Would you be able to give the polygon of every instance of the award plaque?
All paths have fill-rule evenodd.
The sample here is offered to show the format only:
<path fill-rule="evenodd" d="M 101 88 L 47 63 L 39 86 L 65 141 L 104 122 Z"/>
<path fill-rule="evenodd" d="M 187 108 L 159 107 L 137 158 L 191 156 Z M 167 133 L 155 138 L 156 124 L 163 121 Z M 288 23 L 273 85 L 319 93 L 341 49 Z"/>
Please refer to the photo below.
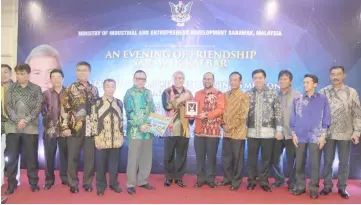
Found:
<path fill-rule="evenodd" d="M 185 108 L 185 117 L 190 118 L 195 118 L 198 114 L 198 105 L 197 101 L 189 100 L 190 101 L 186 101 Z"/>

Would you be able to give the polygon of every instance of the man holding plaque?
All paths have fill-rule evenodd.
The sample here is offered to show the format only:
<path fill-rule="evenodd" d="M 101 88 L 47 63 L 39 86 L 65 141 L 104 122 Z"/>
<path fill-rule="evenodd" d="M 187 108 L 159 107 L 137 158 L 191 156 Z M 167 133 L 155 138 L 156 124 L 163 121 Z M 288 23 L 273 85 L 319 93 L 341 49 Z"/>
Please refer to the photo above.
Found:
<path fill-rule="evenodd" d="M 225 109 L 225 97 L 222 92 L 213 87 L 214 83 L 214 77 L 213 73 L 208 72 L 203 75 L 203 81 L 204 89 L 197 92 L 195 96 L 200 114 L 196 118 L 194 145 L 196 154 L 197 172 L 197 182 L 194 186 L 197 188 L 202 186 L 207 183 L 209 187 L 214 188 L 218 185 L 214 182 L 216 173 L 216 159 L 218 144 L 219 144 L 220 134 L 221 117 Z M 206 157 L 208 162 L 208 167 L 206 167 Z"/>
<path fill-rule="evenodd" d="M 148 190 L 154 190 L 155 188 L 148 183 L 148 178 L 150 174 L 152 165 L 153 134 L 149 132 L 149 125 L 147 121 L 151 113 L 154 112 L 154 104 L 151 91 L 145 87 L 147 77 L 145 71 L 139 70 L 134 73 L 134 86 L 127 90 L 123 101 L 127 119 L 127 129 L 126 134 L 128 138 L 128 161 L 126 175 L 127 173 L 127 192 L 131 195 L 136 194 L 135 186 L 137 185 Z"/>
<path fill-rule="evenodd" d="M 227 102 L 223 116 L 222 120 L 223 132 L 222 156 L 222 160 L 224 172 L 224 176 L 223 181 L 219 182 L 218 185 L 221 186 L 231 185 L 230 190 L 234 191 L 238 189 L 241 183 L 242 179 L 242 175 L 244 159 L 244 146 L 247 132 L 246 121 L 248 115 L 249 107 L 249 97 L 245 93 L 240 90 L 242 75 L 237 72 L 232 72 L 229 77 L 229 83 L 232 89 L 225 94 Z"/>
<path fill-rule="evenodd" d="M 167 116 L 173 119 L 169 125 L 167 133 L 165 134 L 164 143 L 164 161 L 165 175 L 166 179 L 163 185 L 167 187 L 173 183 L 173 179 L 176 184 L 181 187 L 187 186 L 183 183 L 182 178 L 186 169 L 187 155 L 190 133 L 189 124 L 195 122 L 186 116 L 192 113 L 197 113 L 197 109 L 196 102 L 190 103 L 193 101 L 186 101 L 192 98 L 191 92 L 184 87 L 184 72 L 178 71 L 173 74 L 174 84 L 163 92 L 162 99 L 163 108 L 167 111 Z"/>

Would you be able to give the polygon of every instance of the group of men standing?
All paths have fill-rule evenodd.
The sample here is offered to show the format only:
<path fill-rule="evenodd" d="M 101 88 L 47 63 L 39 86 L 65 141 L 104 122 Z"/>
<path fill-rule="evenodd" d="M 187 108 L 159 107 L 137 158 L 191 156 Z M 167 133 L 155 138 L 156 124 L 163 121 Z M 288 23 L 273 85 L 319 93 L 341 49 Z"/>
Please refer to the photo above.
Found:
<path fill-rule="evenodd" d="M 173 119 L 167 130 L 164 145 L 165 186 L 170 186 L 174 182 L 181 187 L 187 187 L 182 180 L 186 170 L 187 154 L 190 134 L 190 126 L 195 122 L 194 135 L 194 145 L 196 154 L 197 180 L 195 187 L 201 187 L 206 184 L 211 188 L 230 185 L 230 190 L 237 190 L 242 182 L 245 140 L 248 142 L 248 189 L 253 191 L 258 183 L 265 192 L 271 192 L 268 179 L 272 169 L 277 180 L 271 185 L 278 188 L 285 183 L 281 157 L 285 147 L 289 174 L 287 183 L 289 191 L 298 196 L 306 191 L 305 169 L 307 148 L 311 154 L 311 181 L 309 185 L 310 197 L 318 198 L 319 174 L 321 154 L 324 149 L 325 163 L 325 175 L 324 188 L 320 193 L 327 196 L 332 190 L 332 166 L 337 146 L 339 157 L 338 189 L 341 196 L 347 199 L 346 183 L 348 176 L 351 143 L 359 143 L 361 127 L 361 109 L 357 91 L 343 84 L 345 77 L 344 67 L 337 66 L 330 69 L 332 84 L 319 92 L 315 90 L 318 83 L 317 76 L 308 74 L 304 76 L 304 94 L 291 88 L 293 76 L 290 71 L 284 70 L 279 73 L 280 92 L 266 87 L 266 71 L 259 69 L 251 73 L 255 87 L 245 93 L 241 91 L 242 74 L 235 72 L 231 73 L 229 77 L 230 91 L 223 93 L 214 87 L 215 76 L 208 71 L 203 77 L 204 88 L 194 95 L 184 87 L 185 75 L 180 70 L 173 74 L 174 84 L 162 93 L 162 102 L 167 115 Z M 110 78 L 103 82 L 104 96 L 99 97 L 97 88 L 88 82 L 92 67 L 86 62 L 79 62 L 76 67 L 77 81 L 65 88 L 63 84 L 64 75 L 61 69 L 51 70 L 49 77 L 53 87 L 42 92 L 40 87 L 30 82 L 28 76 L 31 71 L 29 64 L 19 64 L 15 68 L 17 82 L 7 84 L 2 112 L 5 126 L 1 133 L 6 133 L 6 146 L 5 155 L 9 158 L 6 166 L 8 181 L 7 194 L 12 194 L 18 185 L 16 177 L 20 150 L 23 146 L 30 187 L 34 191 L 39 191 L 38 182 L 38 156 L 39 113 L 42 114 L 44 129 L 44 143 L 46 162 L 46 176 L 44 189 L 50 189 L 54 184 L 55 153 L 58 145 L 60 160 L 60 176 L 63 184 L 69 186 L 72 193 L 79 192 L 77 171 L 80 151 L 84 149 L 83 189 L 91 192 L 95 169 L 94 164 L 96 155 L 96 186 L 98 195 L 103 195 L 108 185 L 105 176 L 108 169 L 110 175 L 109 188 L 118 193 L 122 192 L 117 178 L 120 150 L 123 144 L 123 106 L 126 112 L 127 124 L 126 134 L 128 138 L 127 193 L 136 194 L 136 186 L 150 190 L 156 189 L 147 182 L 152 166 L 152 137 L 146 120 L 155 109 L 151 91 L 145 87 L 147 76 L 143 70 L 136 71 L 133 77 L 134 85 L 126 92 L 123 102 L 114 97 L 116 82 Z M 221 135 L 223 130 L 222 161 L 224 172 L 223 181 L 215 182 L 217 151 Z M 194 119 L 185 117 L 186 101 L 192 99 L 197 100 L 199 113 Z M 260 148 L 262 163 L 259 171 L 257 170 L 258 156 Z M 12 71 L 2 64 L 1 71 L 5 70 Z"/>
<path fill-rule="evenodd" d="M 311 180 L 309 187 L 311 198 L 318 198 L 319 177 L 322 150 L 324 154 L 324 189 L 321 190 L 320 195 L 328 195 L 332 189 L 332 166 L 336 151 L 336 145 L 339 151 L 338 192 L 342 198 L 350 198 L 346 190 L 349 168 L 351 145 L 359 143 L 361 127 L 361 108 L 359 98 L 355 89 L 344 85 L 345 71 L 342 66 L 335 66 L 330 69 L 331 85 L 317 93 L 318 77 L 311 74 L 305 75 L 303 82 L 304 92 L 302 93 L 292 88 L 293 74 L 287 70 L 281 71 L 278 76 L 280 91 L 266 87 L 266 72 L 261 69 L 253 71 L 252 76 L 255 87 L 245 93 L 241 91 L 242 74 L 235 72 L 231 73 L 229 77 L 230 91 L 223 93 L 214 87 L 214 75 L 209 72 L 203 75 L 203 82 L 204 88 L 196 93 L 194 98 L 198 104 L 199 114 L 195 119 L 184 117 L 185 101 L 193 98 L 191 93 L 183 85 L 185 75 L 179 71 L 173 74 L 174 85 L 163 92 L 162 98 L 163 106 L 169 116 L 174 117 L 164 144 L 165 186 L 170 186 L 174 182 L 181 187 L 186 187 L 182 180 L 185 170 L 189 136 L 189 126 L 195 123 L 194 134 L 194 145 L 196 154 L 197 174 L 197 181 L 194 187 L 200 187 L 206 184 L 212 188 L 230 185 L 230 190 L 237 190 L 242 182 L 245 140 L 248 142 L 248 184 L 247 189 L 254 190 L 258 183 L 264 191 L 271 192 L 268 179 L 272 170 L 276 180 L 271 186 L 280 187 L 286 183 L 281 158 L 285 148 L 288 172 L 288 190 L 295 195 L 300 195 L 306 192 L 306 166 L 307 152 L 310 152 L 311 170 Z M 217 149 L 221 135 L 221 128 L 223 132 L 222 159 L 224 176 L 222 181 L 215 182 Z M 258 156 L 261 148 L 261 170 L 257 171 Z"/>

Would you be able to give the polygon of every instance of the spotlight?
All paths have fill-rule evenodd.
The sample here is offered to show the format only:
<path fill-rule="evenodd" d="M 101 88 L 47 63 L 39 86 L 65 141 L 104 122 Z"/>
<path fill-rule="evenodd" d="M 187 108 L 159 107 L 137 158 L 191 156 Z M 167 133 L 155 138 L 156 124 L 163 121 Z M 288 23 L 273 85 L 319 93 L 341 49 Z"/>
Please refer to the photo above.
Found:
<path fill-rule="evenodd" d="M 265 15 L 268 20 L 273 20 L 276 14 L 277 14 L 278 8 L 278 2 L 275 0 L 271 0 L 267 1 L 267 2 L 265 6 Z"/>
<path fill-rule="evenodd" d="M 32 0 L 29 4 L 28 10 L 29 8 L 29 13 L 31 17 L 34 21 L 39 21 L 41 19 L 42 15 L 42 11 L 41 7 L 37 2 L 33 1 Z"/>

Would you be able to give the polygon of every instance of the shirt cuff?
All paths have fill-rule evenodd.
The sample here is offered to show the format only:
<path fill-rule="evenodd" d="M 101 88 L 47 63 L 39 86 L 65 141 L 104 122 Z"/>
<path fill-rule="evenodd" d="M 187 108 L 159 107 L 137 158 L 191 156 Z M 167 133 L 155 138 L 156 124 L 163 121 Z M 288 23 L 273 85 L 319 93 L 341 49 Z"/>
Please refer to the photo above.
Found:
<path fill-rule="evenodd" d="M 354 131 L 352 135 L 353 136 L 355 136 L 360 137 L 361 133 L 358 131 Z"/>
<path fill-rule="evenodd" d="M 281 126 L 277 126 L 276 129 L 277 132 L 282 132 L 283 131 L 283 127 Z"/>
<path fill-rule="evenodd" d="M 291 131 L 291 136 L 294 137 L 296 136 L 296 132 L 295 131 Z"/>
<path fill-rule="evenodd" d="M 31 120 L 31 116 L 29 115 L 27 116 L 23 119 L 27 122 L 29 122 Z"/>
<path fill-rule="evenodd" d="M 326 136 L 327 130 L 328 129 L 325 128 L 321 129 L 321 136 Z"/>

